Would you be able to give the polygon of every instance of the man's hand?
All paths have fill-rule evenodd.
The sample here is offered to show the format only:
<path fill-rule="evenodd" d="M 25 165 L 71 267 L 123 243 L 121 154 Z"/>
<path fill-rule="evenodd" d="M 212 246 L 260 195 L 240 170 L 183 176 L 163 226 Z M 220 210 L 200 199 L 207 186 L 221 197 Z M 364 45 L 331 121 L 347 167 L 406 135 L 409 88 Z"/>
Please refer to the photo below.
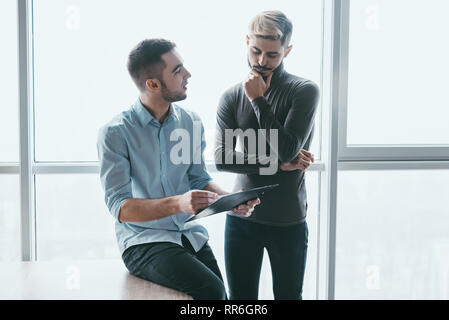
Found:
<path fill-rule="evenodd" d="M 260 74 L 253 70 L 251 70 L 246 81 L 243 82 L 243 86 L 246 94 L 248 98 L 252 101 L 257 98 L 264 96 L 266 92 L 270 86 L 273 73 L 271 72 L 265 82 Z"/>
<path fill-rule="evenodd" d="M 212 192 L 203 190 L 193 190 L 183 194 L 178 197 L 178 203 L 180 211 L 189 214 L 196 214 L 200 210 L 205 208 L 215 201 L 219 197 L 217 193 Z"/>
<path fill-rule="evenodd" d="M 246 217 L 250 216 L 253 211 L 254 211 L 254 207 L 259 204 L 260 204 L 260 200 L 258 197 L 257 199 L 249 201 L 245 204 L 242 204 L 236 207 L 232 210 L 235 214 Z M 207 190 L 213 193 L 219 194 L 219 197 L 224 196 L 229 194 L 230 193 L 218 187 L 219 186 L 212 182 L 206 186 L 204 190 Z"/>
<path fill-rule="evenodd" d="M 283 171 L 288 171 L 301 170 L 306 171 L 309 167 L 314 161 L 314 155 L 308 151 L 304 149 L 302 149 L 295 159 L 290 162 L 286 163 L 282 163 L 279 168 Z"/>
<path fill-rule="evenodd" d="M 254 207 L 259 204 L 260 204 L 260 200 L 258 197 L 257 199 L 249 201 L 245 204 L 242 204 L 238 206 L 233 209 L 233 213 L 245 217 L 249 217 L 252 213 L 254 211 Z"/>

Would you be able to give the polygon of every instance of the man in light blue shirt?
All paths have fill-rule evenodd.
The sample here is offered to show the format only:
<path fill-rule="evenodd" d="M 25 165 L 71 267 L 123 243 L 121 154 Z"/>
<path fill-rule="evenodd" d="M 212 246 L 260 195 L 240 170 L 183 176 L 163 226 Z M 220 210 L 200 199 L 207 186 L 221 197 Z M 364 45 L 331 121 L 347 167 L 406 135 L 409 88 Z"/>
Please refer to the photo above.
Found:
<path fill-rule="evenodd" d="M 186 110 L 172 103 L 186 98 L 187 82 L 191 75 L 184 66 L 181 58 L 175 49 L 175 43 L 161 39 L 149 39 L 141 42 L 132 50 L 128 58 L 128 70 L 140 93 L 140 97 L 130 109 L 118 115 L 100 129 L 97 144 L 101 181 L 105 194 L 105 202 L 116 222 L 115 227 L 118 244 L 125 264 L 130 272 L 137 276 L 183 292 L 197 299 L 226 299 L 226 294 L 221 274 L 214 256 L 208 244 L 208 233 L 204 227 L 193 222 L 185 223 L 188 218 L 227 193 L 216 185 L 206 171 L 203 154 L 205 146 L 204 131 L 200 118 L 193 112 Z M 234 213 L 248 217 L 260 201 L 256 199 L 233 209 Z"/>

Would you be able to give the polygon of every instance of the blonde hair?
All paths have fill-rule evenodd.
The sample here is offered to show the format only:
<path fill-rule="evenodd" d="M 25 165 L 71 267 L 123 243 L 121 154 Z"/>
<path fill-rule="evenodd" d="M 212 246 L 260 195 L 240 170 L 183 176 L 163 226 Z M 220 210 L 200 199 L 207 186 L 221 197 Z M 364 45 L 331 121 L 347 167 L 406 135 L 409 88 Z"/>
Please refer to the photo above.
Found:
<path fill-rule="evenodd" d="M 292 25 L 291 21 L 287 18 L 285 14 L 280 11 L 273 10 L 271 11 L 264 11 L 252 18 L 249 24 L 249 29 L 250 35 L 261 38 L 276 40 L 281 40 L 281 44 L 286 48 L 289 44 L 291 39 L 292 33 Z"/>

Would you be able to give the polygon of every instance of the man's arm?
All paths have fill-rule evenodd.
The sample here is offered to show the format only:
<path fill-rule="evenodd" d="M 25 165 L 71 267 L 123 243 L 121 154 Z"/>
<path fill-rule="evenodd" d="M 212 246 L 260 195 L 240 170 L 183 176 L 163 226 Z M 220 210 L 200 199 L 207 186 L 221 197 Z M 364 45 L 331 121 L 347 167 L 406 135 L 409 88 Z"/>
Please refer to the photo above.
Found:
<path fill-rule="evenodd" d="M 283 171 L 292 171 L 299 170 L 306 171 L 313 162 L 314 164 L 314 155 L 306 150 L 302 149 L 296 158 L 292 160 L 293 161 L 286 163 L 282 163 L 279 168 Z"/>
<path fill-rule="evenodd" d="M 234 106 L 235 102 L 231 101 L 229 92 L 227 92 L 221 96 L 217 113 L 215 145 L 215 150 L 214 154 L 217 170 L 241 174 L 259 174 L 259 170 L 262 166 L 267 168 L 268 164 L 260 164 L 257 158 L 253 155 L 256 164 L 250 164 L 249 161 L 250 156 L 244 153 L 235 150 L 236 144 L 235 138 L 233 139 L 232 144 L 225 144 L 226 130 L 236 130 L 238 127 L 235 121 Z M 237 164 L 237 159 L 243 159 L 243 164 Z M 232 159 L 232 163 L 227 163 L 226 159 Z"/>
<path fill-rule="evenodd" d="M 196 214 L 198 211 L 207 207 L 221 196 L 230 194 L 211 181 L 203 190 L 193 190 L 180 195 L 157 199 L 136 199 L 132 198 L 125 200 L 121 207 L 119 218 L 119 222 L 141 222 L 150 221 L 163 218 L 177 213 L 182 212 L 189 214 Z M 233 212 L 244 216 L 249 216 L 252 212 L 255 206 L 261 202 L 257 199 L 241 205 L 233 210 Z"/>
<path fill-rule="evenodd" d="M 193 190 L 181 195 L 157 199 L 139 199 L 133 198 L 130 173 L 131 169 L 127 145 L 120 133 L 119 127 L 107 127 L 100 130 L 97 143 L 97 148 L 100 167 L 100 176 L 103 188 L 105 192 L 105 202 L 111 214 L 120 222 L 139 222 L 155 220 L 181 212 L 193 214 L 206 207 L 218 198 L 217 194 L 211 192 L 200 190 Z"/>
<path fill-rule="evenodd" d="M 218 198 L 217 193 L 204 190 L 193 190 L 180 195 L 157 199 L 136 199 L 132 198 L 128 199 L 122 204 L 119 216 L 119 222 L 142 222 L 156 220 L 181 212 L 189 214 L 195 214 L 200 210 L 208 206 Z"/>
<path fill-rule="evenodd" d="M 294 95 L 292 104 L 286 118 L 284 126 L 277 120 L 268 101 L 263 97 L 259 97 L 252 101 L 252 105 L 259 123 L 260 127 L 267 130 L 272 129 L 278 130 L 278 154 L 279 160 L 283 163 L 292 161 L 298 154 L 301 149 L 303 149 L 312 130 L 319 96 L 319 91 L 317 87 L 310 83 L 297 90 L 300 91 Z"/>
<path fill-rule="evenodd" d="M 268 130 L 273 129 L 277 130 L 278 134 L 278 146 L 271 145 L 273 150 L 278 150 L 278 157 L 281 163 L 291 162 L 299 153 L 304 147 L 312 131 L 319 98 L 319 88 L 312 82 L 307 82 L 295 89 L 292 99 L 292 104 L 289 109 L 284 125 L 277 120 L 272 110 L 274 110 L 263 95 L 269 87 L 269 81 L 265 84 L 261 76 L 256 73 L 252 73 L 253 76 L 244 83 L 246 94 L 250 100 L 254 111 L 259 123 L 260 128 Z"/>

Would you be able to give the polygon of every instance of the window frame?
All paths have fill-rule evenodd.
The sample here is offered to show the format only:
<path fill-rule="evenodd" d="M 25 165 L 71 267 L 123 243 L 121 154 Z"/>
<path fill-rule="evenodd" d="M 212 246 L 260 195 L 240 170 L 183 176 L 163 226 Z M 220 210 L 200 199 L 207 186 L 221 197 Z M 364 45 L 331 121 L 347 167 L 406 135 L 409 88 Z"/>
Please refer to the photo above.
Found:
<path fill-rule="evenodd" d="M 449 160 L 449 145 L 429 144 L 424 145 L 420 144 L 407 145 L 397 144 L 387 145 L 377 144 L 373 145 L 355 144 L 347 144 L 347 137 L 348 103 L 348 93 L 349 89 L 348 84 L 349 79 L 348 75 L 349 65 L 350 5 L 350 0 L 341 0 L 341 6 L 340 43 L 340 58 L 341 70 L 339 80 L 340 84 L 339 105 L 339 155 L 338 157 L 340 161 L 445 161 Z"/>

